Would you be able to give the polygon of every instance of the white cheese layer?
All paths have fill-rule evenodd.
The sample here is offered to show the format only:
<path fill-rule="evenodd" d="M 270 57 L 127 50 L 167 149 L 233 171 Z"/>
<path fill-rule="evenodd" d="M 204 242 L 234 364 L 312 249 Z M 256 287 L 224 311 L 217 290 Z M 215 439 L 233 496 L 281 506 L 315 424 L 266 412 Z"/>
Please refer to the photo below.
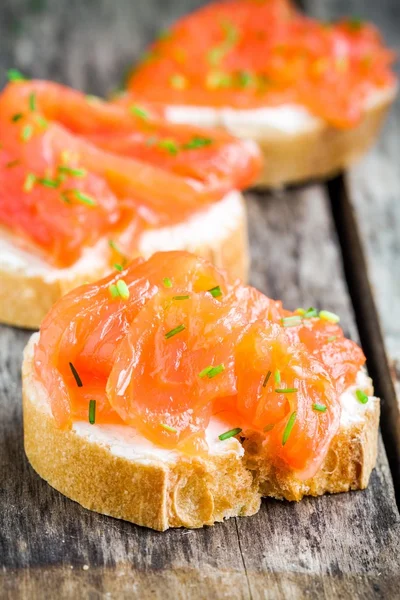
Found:
<path fill-rule="evenodd" d="M 170 122 L 183 123 L 207 127 L 223 127 L 239 137 L 248 137 L 252 139 L 262 139 L 266 135 L 276 133 L 284 135 L 297 135 L 325 125 L 325 121 L 315 116 L 304 106 L 293 104 L 285 104 L 272 107 L 265 107 L 250 109 L 235 109 L 228 107 L 214 108 L 210 107 L 183 105 L 169 105 L 166 110 L 166 117 Z M 375 90 L 367 99 L 365 103 L 365 110 L 372 108 L 392 98 L 396 92 L 395 88 Z"/>
<path fill-rule="evenodd" d="M 104 447 L 115 456 L 147 464 L 157 461 L 161 461 L 169 463 L 175 462 L 183 456 L 179 451 L 162 448 L 146 438 L 134 428 L 124 425 L 92 425 L 86 421 L 78 421 L 73 423 L 73 431 L 89 443 L 97 444 Z M 370 381 L 364 369 L 357 374 L 356 384 L 345 391 L 341 397 L 342 412 L 340 426 L 344 428 L 363 422 L 379 400 L 370 395 L 367 404 L 361 404 L 355 395 L 356 389 L 362 389 L 366 391 L 370 388 Z M 206 438 L 209 448 L 209 456 L 221 456 L 229 454 L 235 455 L 239 458 L 244 455 L 244 449 L 240 442 L 234 437 L 221 441 L 218 436 L 223 433 L 242 424 L 237 422 L 233 423 L 221 413 L 212 417 L 206 431 Z M 42 383 L 36 379 L 32 370 L 29 379 L 25 383 L 29 388 L 29 392 L 33 402 L 47 415 L 51 415 L 48 395 Z M 34 347 L 39 338 L 39 333 L 35 333 L 31 337 L 24 354 L 26 362 L 33 363 L 33 357 Z"/>
<path fill-rule="evenodd" d="M 206 207 L 204 211 L 195 214 L 189 219 L 184 222 L 173 226 L 146 230 L 139 239 L 138 246 L 139 252 L 146 258 L 157 251 L 178 250 L 195 250 L 202 246 L 212 247 L 220 245 L 221 241 L 230 235 L 240 221 L 244 219 L 244 207 L 241 194 L 237 191 L 232 191 L 221 200 Z M 109 252 L 107 239 L 102 239 L 94 246 L 85 248 L 81 257 L 74 265 L 65 269 L 60 269 L 50 265 L 43 259 L 32 251 L 19 246 L 16 237 L 0 230 L 0 271 L 7 271 L 20 272 L 32 277 L 39 276 L 49 283 L 70 278 L 75 278 L 78 273 L 90 274 L 94 267 L 98 269 L 104 262 L 104 270 L 108 269 Z"/>

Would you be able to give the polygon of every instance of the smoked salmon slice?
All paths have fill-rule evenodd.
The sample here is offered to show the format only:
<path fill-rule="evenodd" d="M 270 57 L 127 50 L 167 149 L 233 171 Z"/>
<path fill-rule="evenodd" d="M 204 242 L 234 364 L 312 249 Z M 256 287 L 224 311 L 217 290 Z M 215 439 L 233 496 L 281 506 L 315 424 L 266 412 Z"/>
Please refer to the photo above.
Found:
<path fill-rule="evenodd" d="M 157 445 L 193 454 L 207 451 L 205 431 L 212 415 L 226 409 L 239 426 L 260 432 L 271 459 L 283 462 L 301 477 L 310 477 L 323 461 L 330 443 L 339 426 L 341 410 L 340 396 L 345 389 L 355 384 L 357 374 L 365 361 L 362 351 L 354 342 L 345 338 L 334 314 L 314 309 L 288 311 L 250 286 L 228 282 L 225 275 L 206 261 L 188 253 L 178 251 L 154 254 L 147 262 L 139 258 L 119 273 L 72 291 L 56 303 L 42 324 L 39 341 L 35 349 L 35 367 L 37 375 L 49 393 L 53 415 L 59 428 L 69 428 L 74 420 L 87 420 L 90 401 L 96 400 L 96 423 L 118 423 L 134 427 Z"/>
<path fill-rule="evenodd" d="M 248 109 L 285 104 L 303 105 L 312 113 L 339 128 L 353 127 L 361 118 L 366 99 L 371 92 L 394 85 L 395 77 L 391 70 L 395 54 L 385 47 L 376 28 L 358 19 L 345 19 L 335 23 L 319 22 L 302 14 L 287 0 L 227 0 L 212 3 L 181 19 L 151 45 L 143 60 L 132 71 L 128 81 L 128 88 L 135 98 L 163 105 L 186 105 Z"/>
<path fill-rule="evenodd" d="M 0 224 L 30 242 L 54 264 L 63 267 L 73 264 L 80 256 L 84 246 L 91 246 L 104 236 L 117 237 L 121 231 L 131 228 L 127 254 L 133 253 L 139 232 L 146 227 L 167 226 L 184 220 L 192 214 L 223 198 L 229 191 L 246 187 L 255 179 L 260 166 L 260 155 L 254 143 L 238 140 L 223 132 L 169 124 L 140 105 L 118 106 L 51 82 L 22 80 L 9 83 L 0 96 Z"/>

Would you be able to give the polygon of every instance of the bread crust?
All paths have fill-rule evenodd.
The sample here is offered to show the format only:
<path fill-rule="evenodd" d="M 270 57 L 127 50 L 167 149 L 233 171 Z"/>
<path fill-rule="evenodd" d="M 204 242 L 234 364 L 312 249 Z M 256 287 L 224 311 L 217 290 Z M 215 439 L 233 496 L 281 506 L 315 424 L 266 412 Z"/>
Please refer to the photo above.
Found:
<path fill-rule="evenodd" d="M 262 171 L 256 183 L 256 187 L 280 187 L 284 185 L 300 183 L 316 179 L 330 177 L 349 167 L 361 157 L 370 147 L 377 137 L 390 106 L 395 98 L 396 88 L 385 93 L 376 103 L 366 109 L 360 122 L 354 127 L 350 129 L 338 129 L 321 120 L 316 121 L 316 125 L 296 134 L 269 131 L 250 138 L 259 143 L 264 158 Z"/>
<path fill-rule="evenodd" d="M 299 501 L 304 495 L 317 495 L 365 488 L 376 460 L 379 413 L 379 400 L 375 399 L 374 404 L 366 419 L 348 427 L 341 427 L 320 470 L 313 478 L 305 482 L 297 480 L 283 468 L 269 465 L 258 434 L 247 433 L 243 443 L 245 451 L 243 456 L 233 450 L 222 455 L 211 455 L 207 458 L 179 456 L 173 462 L 154 459 L 143 461 L 117 456 L 107 447 L 78 435 L 74 430 L 65 431 L 57 428 L 48 407 L 49 399 L 42 385 L 35 377 L 33 363 L 34 335 L 25 350 L 22 372 L 23 386 L 24 441 L 26 454 L 34 470 L 53 487 L 88 509 L 158 530 L 181 526 L 195 528 L 210 525 L 229 517 L 252 515 L 258 511 L 262 495 Z"/>
<path fill-rule="evenodd" d="M 45 275 L 32 274 L 20 269 L 14 269 L 12 265 L 0 266 L 0 322 L 7 324 L 30 329 L 38 329 L 41 322 L 52 306 L 62 295 L 88 281 L 95 281 L 107 275 L 111 270 L 107 259 L 100 255 L 94 265 L 87 271 L 80 270 L 75 272 L 71 270 L 57 278 L 50 278 Z M 219 237 L 214 238 L 212 244 L 201 244 L 191 243 L 186 249 L 213 262 L 218 268 L 225 269 L 231 279 L 239 278 L 247 282 L 249 265 L 249 255 L 247 231 L 247 223 L 244 199 L 240 197 L 241 210 L 234 225 L 226 228 L 221 224 Z"/>

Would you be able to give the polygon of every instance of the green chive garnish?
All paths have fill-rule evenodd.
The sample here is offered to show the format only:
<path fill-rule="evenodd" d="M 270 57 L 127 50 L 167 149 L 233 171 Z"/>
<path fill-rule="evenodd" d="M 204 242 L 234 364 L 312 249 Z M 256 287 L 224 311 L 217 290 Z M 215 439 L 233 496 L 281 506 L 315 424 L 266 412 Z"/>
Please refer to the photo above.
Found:
<path fill-rule="evenodd" d="M 221 441 L 223 441 L 237 435 L 242 432 L 242 428 L 235 428 L 221 434 L 218 436 Z"/>
<path fill-rule="evenodd" d="M 285 327 L 289 327 L 301 325 L 302 321 L 301 317 L 296 315 L 292 315 L 294 316 L 285 317 L 281 319 L 282 325 Z"/>
<path fill-rule="evenodd" d="M 190 298 L 190 296 L 188 295 L 176 295 L 178 296 L 173 296 L 172 299 L 175 300 L 186 300 Z"/>
<path fill-rule="evenodd" d="M 72 373 L 76 381 L 78 387 L 82 387 L 83 385 L 82 381 L 77 371 L 72 363 L 73 362 L 69 362 L 69 365 Z"/>
<path fill-rule="evenodd" d="M 277 393 L 294 393 L 298 391 L 298 389 L 296 388 L 276 388 L 275 391 Z"/>
<path fill-rule="evenodd" d="M 38 183 L 46 187 L 55 189 L 59 187 L 61 182 L 57 179 L 53 180 L 49 178 L 36 178 L 37 183 Z"/>
<path fill-rule="evenodd" d="M 109 287 L 109 291 L 112 297 L 112 298 L 116 299 L 115 298 L 119 297 L 119 293 L 116 285 L 115 284 L 111 284 Z"/>
<path fill-rule="evenodd" d="M 159 147 L 166 150 L 167 151 L 172 155 L 176 155 L 177 154 L 179 150 L 178 146 L 174 140 L 170 139 L 159 140 L 158 145 Z"/>
<path fill-rule="evenodd" d="M 175 428 L 163 423 L 160 423 L 160 426 L 164 429 L 169 432 L 175 433 L 178 431 Z"/>
<path fill-rule="evenodd" d="M 11 69 L 7 71 L 7 77 L 10 82 L 22 81 L 26 81 L 26 79 L 22 73 L 16 69 Z"/>
<path fill-rule="evenodd" d="M 92 399 L 89 402 L 89 423 L 91 424 L 95 424 L 96 410 L 96 400 Z"/>
<path fill-rule="evenodd" d="M 208 292 L 215 298 L 216 298 L 222 295 L 222 292 L 220 286 L 216 286 L 216 287 L 209 289 Z"/>
<path fill-rule="evenodd" d="M 356 394 L 358 400 L 361 404 L 365 404 L 367 403 L 369 399 L 367 394 L 363 391 L 362 390 L 358 390 L 357 389 Z"/>
<path fill-rule="evenodd" d="M 263 386 L 264 388 L 266 387 L 270 377 L 272 373 L 273 372 L 269 371 L 268 372 L 265 377 L 263 382 Z"/>
<path fill-rule="evenodd" d="M 108 242 L 109 247 L 115 251 L 120 254 L 122 254 L 122 253 L 116 244 L 112 239 L 109 239 Z"/>
<path fill-rule="evenodd" d="M 132 105 L 129 109 L 132 114 L 142 119 L 143 120 L 147 120 L 149 117 L 149 113 L 144 109 L 137 105 Z"/>
<path fill-rule="evenodd" d="M 23 129 L 21 133 L 21 137 L 24 142 L 27 142 L 31 138 L 33 133 L 33 129 L 31 125 L 29 124 L 23 128 Z"/>
<path fill-rule="evenodd" d="M 29 96 L 29 107 L 32 112 L 34 112 L 35 111 L 37 106 L 36 103 L 36 95 L 33 91 Z"/>
<path fill-rule="evenodd" d="M 26 192 L 30 192 L 33 188 L 36 181 L 36 177 L 33 173 L 29 173 L 26 178 L 24 183 L 23 190 Z"/>
<path fill-rule="evenodd" d="M 23 113 L 17 113 L 13 115 L 11 119 L 12 122 L 17 122 L 21 119 L 23 118 Z"/>
<path fill-rule="evenodd" d="M 336 314 L 332 312 L 324 310 L 323 310 L 319 312 L 319 317 L 324 320 L 326 320 L 333 323 L 337 323 L 340 321 L 340 317 Z"/>
<path fill-rule="evenodd" d="M 76 198 L 82 203 L 88 206 L 96 206 L 97 204 L 95 200 L 90 196 L 78 190 L 72 190 Z"/>
<path fill-rule="evenodd" d="M 305 312 L 303 316 L 305 317 L 303 318 L 311 318 L 316 317 L 318 316 L 318 312 L 316 308 L 310 307 Z"/>
<path fill-rule="evenodd" d="M 282 441 L 282 445 L 285 445 L 288 440 L 289 437 L 295 422 L 296 421 L 297 413 L 295 410 L 290 416 L 283 433 Z"/>
<path fill-rule="evenodd" d="M 327 342 L 332 342 L 336 340 L 337 338 L 337 336 L 331 336 L 327 338 Z"/>
<path fill-rule="evenodd" d="M 64 165 L 60 165 L 57 170 L 61 173 L 63 173 L 76 177 L 85 177 L 87 173 L 86 169 L 72 168 Z"/>
<path fill-rule="evenodd" d="M 116 263 L 113 265 L 115 269 L 121 272 L 123 270 L 123 266 L 119 264 Z"/>
<path fill-rule="evenodd" d="M 42 129 L 47 129 L 48 125 L 48 121 L 43 117 L 40 115 L 36 115 L 35 118 L 36 121 Z"/>
<path fill-rule="evenodd" d="M 241 71 L 239 74 L 239 86 L 243 88 L 247 88 L 254 84 L 255 80 L 254 76 L 249 72 L 247 71 Z"/>
<path fill-rule="evenodd" d="M 316 403 L 312 405 L 312 407 L 315 411 L 322 412 L 326 412 L 327 408 L 325 405 L 317 403 Z"/>
<path fill-rule="evenodd" d="M 190 141 L 182 145 L 182 148 L 186 150 L 192 149 L 196 149 L 205 147 L 211 145 L 213 141 L 211 138 L 207 138 L 198 136 L 194 136 Z"/>
<path fill-rule="evenodd" d="M 202 370 L 199 374 L 199 378 L 203 378 L 207 376 L 210 379 L 214 377 L 225 370 L 225 365 L 221 364 L 214 367 L 211 365 Z"/>
<path fill-rule="evenodd" d="M 304 316 L 306 312 L 307 311 L 303 308 L 296 308 L 294 312 L 300 315 L 300 316 Z"/>
<path fill-rule="evenodd" d="M 165 336 L 166 339 L 169 339 L 179 333 L 185 330 L 185 325 L 182 324 L 180 325 L 166 333 Z"/>
<path fill-rule="evenodd" d="M 116 283 L 116 285 L 119 296 L 123 299 L 128 299 L 130 294 L 129 289 L 125 281 L 121 279 Z"/>
<path fill-rule="evenodd" d="M 169 288 L 173 287 L 172 286 L 172 282 L 170 278 L 166 277 L 163 279 L 163 283 L 164 287 Z"/>
<path fill-rule="evenodd" d="M 281 375 L 279 370 L 276 370 L 274 374 L 274 377 L 275 383 L 279 384 L 281 381 Z"/>

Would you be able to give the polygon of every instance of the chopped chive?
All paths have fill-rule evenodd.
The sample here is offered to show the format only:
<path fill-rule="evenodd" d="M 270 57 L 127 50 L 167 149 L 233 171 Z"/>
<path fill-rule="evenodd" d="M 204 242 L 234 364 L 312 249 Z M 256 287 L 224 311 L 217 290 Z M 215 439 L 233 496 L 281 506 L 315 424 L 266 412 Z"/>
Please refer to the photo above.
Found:
<path fill-rule="evenodd" d="M 306 310 L 303 308 L 296 308 L 294 312 L 300 315 L 300 316 L 304 316 L 306 314 Z"/>
<path fill-rule="evenodd" d="M 225 370 L 225 365 L 221 364 L 214 367 L 212 365 L 208 366 L 202 370 L 199 374 L 199 377 L 203 378 L 207 376 L 210 379 L 214 377 Z"/>
<path fill-rule="evenodd" d="M 211 145 L 213 142 L 212 138 L 201 137 L 199 136 L 194 136 L 190 141 L 182 145 L 182 148 L 186 150 L 192 149 L 196 149 L 205 147 Z"/>
<path fill-rule="evenodd" d="M 61 194 L 60 195 L 62 200 L 67 204 L 71 204 L 71 201 L 67 192 L 61 192 Z"/>
<path fill-rule="evenodd" d="M 179 150 L 178 146 L 174 140 L 170 139 L 163 139 L 158 142 L 158 146 L 163 149 L 167 150 L 171 155 L 175 155 L 177 154 Z"/>
<path fill-rule="evenodd" d="M 169 331 L 165 334 L 165 338 L 168 339 L 185 330 L 185 325 L 182 324 Z"/>
<path fill-rule="evenodd" d="M 95 200 L 90 196 L 78 190 L 71 190 L 73 191 L 76 198 L 82 203 L 88 206 L 96 206 L 97 204 Z"/>
<path fill-rule="evenodd" d="M 220 286 L 215 286 L 215 287 L 208 290 L 207 291 L 215 298 L 216 298 L 222 295 L 222 292 Z"/>
<path fill-rule="evenodd" d="M 209 372 L 213 369 L 212 365 L 205 368 L 199 373 L 199 377 L 202 378 L 203 378 L 208 375 Z"/>
<path fill-rule="evenodd" d="M 337 336 L 331 336 L 327 338 L 327 342 L 332 342 L 336 340 L 337 338 Z"/>
<path fill-rule="evenodd" d="M 281 381 L 281 375 L 279 370 L 276 370 L 274 374 L 274 377 L 275 383 L 279 384 Z"/>
<path fill-rule="evenodd" d="M 277 393 L 296 393 L 298 390 L 298 388 L 276 388 L 275 391 Z"/>
<path fill-rule="evenodd" d="M 5 165 L 7 169 L 8 168 L 11 168 L 16 166 L 20 164 L 22 162 L 18 159 L 16 159 L 14 160 L 9 162 Z"/>
<path fill-rule="evenodd" d="M 172 299 L 174 300 L 178 300 L 178 301 L 182 300 L 186 300 L 190 298 L 190 296 L 188 295 L 176 295 L 178 296 L 173 296 Z"/>
<path fill-rule="evenodd" d="M 239 78 L 239 86 L 243 88 L 247 88 L 254 84 L 255 83 L 255 79 L 253 75 L 248 71 L 241 71 L 238 76 Z"/>
<path fill-rule="evenodd" d="M 281 318 L 282 325 L 285 327 L 289 327 L 301 325 L 302 321 L 302 317 L 295 315 L 292 316 Z"/>
<path fill-rule="evenodd" d="M 275 424 L 270 424 L 266 425 L 263 429 L 264 432 L 268 432 L 272 430 L 274 428 Z"/>
<path fill-rule="evenodd" d="M 36 121 L 42 129 L 47 129 L 48 125 L 48 121 L 43 117 L 40 115 L 36 115 L 35 120 L 36 118 Z"/>
<path fill-rule="evenodd" d="M 311 318 L 316 317 L 318 316 L 318 312 L 316 308 L 310 307 L 305 311 L 304 318 Z"/>
<path fill-rule="evenodd" d="M 58 170 L 60 173 L 64 173 L 75 177 L 84 177 L 87 175 L 87 171 L 85 169 L 73 168 L 64 165 L 60 165 L 59 167 L 58 165 Z"/>
<path fill-rule="evenodd" d="M 221 441 L 223 441 L 237 435 L 242 432 L 242 428 L 238 428 L 235 428 L 223 433 L 218 436 Z"/>
<path fill-rule="evenodd" d="M 332 312 L 324 310 L 323 310 L 319 312 L 319 318 L 326 320 L 333 323 L 337 323 L 340 321 L 340 317 L 336 314 Z"/>
<path fill-rule="evenodd" d="M 115 263 L 113 266 L 114 268 L 120 272 L 123 271 L 123 266 L 120 264 Z"/>
<path fill-rule="evenodd" d="M 172 286 L 172 282 L 170 278 L 166 277 L 163 279 L 163 283 L 164 287 L 169 288 L 173 287 Z"/>
<path fill-rule="evenodd" d="M 21 119 L 23 118 L 23 113 L 17 113 L 13 115 L 11 119 L 12 122 L 17 122 Z"/>
<path fill-rule="evenodd" d="M 266 387 L 270 377 L 272 373 L 273 372 L 269 371 L 268 372 L 265 377 L 263 382 L 263 386 L 264 388 Z"/>
<path fill-rule="evenodd" d="M 164 429 L 169 432 L 175 433 L 178 431 L 175 428 L 163 423 L 160 423 L 160 426 Z"/>
<path fill-rule="evenodd" d="M 69 362 L 69 365 L 72 373 L 74 377 L 78 387 L 82 387 L 83 385 L 82 381 L 77 371 L 72 363 L 73 362 Z"/>
<path fill-rule="evenodd" d="M 111 239 L 109 239 L 108 242 L 109 247 L 115 251 L 116 252 L 122 255 L 122 253 L 115 242 Z"/>
<path fill-rule="evenodd" d="M 36 101 L 36 96 L 35 92 L 32 92 L 29 96 L 29 107 L 32 112 L 36 111 L 37 106 Z"/>
<path fill-rule="evenodd" d="M 119 296 L 123 299 L 128 299 L 130 295 L 129 289 L 126 283 L 123 279 L 121 279 L 117 281 L 116 285 L 118 292 Z"/>
<path fill-rule="evenodd" d="M 285 445 L 288 440 L 289 437 L 295 422 L 296 421 L 297 413 L 295 410 L 290 416 L 283 433 L 282 441 L 282 445 Z"/>
<path fill-rule="evenodd" d="M 183 75 L 179 74 L 174 74 L 170 79 L 170 84 L 174 89 L 181 90 L 185 89 L 187 85 L 187 81 L 185 77 Z"/>
<path fill-rule="evenodd" d="M 212 368 L 208 371 L 207 376 L 210 379 L 214 377 L 219 374 L 225 370 L 225 365 L 224 367 L 223 363 Z"/>
<path fill-rule="evenodd" d="M 363 391 L 362 390 L 358 390 L 357 389 L 356 394 L 358 400 L 361 404 L 365 404 L 367 403 L 369 399 L 367 394 Z"/>
<path fill-rule="evenodd" d="M 31 125 L 29 124 L 23 128 L 23 129 L 21 133 L 21 137 L 24 142 L 27 142 L 31 138 L 33 133 L 33 129 Z"/>
<path fill-rule="evenodd" d="M 7 77 L 10 82 L 22 81 L 26 81 L 26 79 L 22 73 L 16 69 L 9 69 L 7 72 Z"/>
<path fill-rule="evenodd" d="M 91 424 L 95 424 L 96 410 L 96 400 L 92 399 L 89 402 L 89 423 Z"/>
<path fill-rule="evenodd" d="M 36 182 L 36 177 L 33 173 L 29 173 L 26 177 L 24 184 L 23 189 L 25 192 L 29 192 L 33 189 L 34 185 Z"/>
<path fill-rule="evenodd" d="M 149 113 L 144 109 L 137 105 L 134 105 L 130 106 L 129 111 L 134 115 L 142 119 L 143 120 L 147 120 L 149 117 Z"/>
<path fill-rule="evenodd" d="M 54 179 L 47 178 L 43 177 L 45 178 L 36 178 L 37 183 L 38 183 L 46 187 L 55 189 L 59 187 L 61 182 L 57 179 L 53 180 Z"/>
<path fill-rule="evenodd" d="M 115 298 L 119 297 L 119 293 L 116 285 L 115 284 L 111 284 L 109 287 L 109 291 L 111 295 L 111 297 L 115 299 Z"/>
<path fill-rule="evenodd" d="M 212 71 L 208 73 L 206 80 L 206 86 L 210 89 L 222 88 L 232 86 L 232 79 L 231 74 L 220 71 Z"/>
<path fill-rule="evenodd" d="M 316 411 L 322 412 L 326 412 L 327 408 L 326 405 L 321 404 L 317 403 L 314 403 L 312 406 L 312 408 Z"/>

